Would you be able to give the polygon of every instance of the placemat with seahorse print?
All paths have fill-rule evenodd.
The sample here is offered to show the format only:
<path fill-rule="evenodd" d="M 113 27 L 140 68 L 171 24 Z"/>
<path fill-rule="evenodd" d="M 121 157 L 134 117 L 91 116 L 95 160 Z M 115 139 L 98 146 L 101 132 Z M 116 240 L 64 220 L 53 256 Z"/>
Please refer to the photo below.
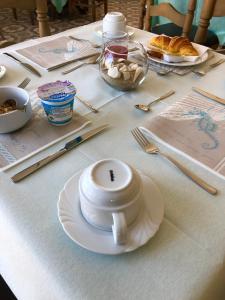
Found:
<path fill-rule="evenodd" d="M 196 96 L 195 94 L 190 94 L 170 106 L 164 111 L 157 116 L 148 120 L 141 128 L 151 135 L 174 148 L 179 150 L 193 159 L 198 162 L 221 175 L 225 176 L 225 106 L 200 96 Z"/>

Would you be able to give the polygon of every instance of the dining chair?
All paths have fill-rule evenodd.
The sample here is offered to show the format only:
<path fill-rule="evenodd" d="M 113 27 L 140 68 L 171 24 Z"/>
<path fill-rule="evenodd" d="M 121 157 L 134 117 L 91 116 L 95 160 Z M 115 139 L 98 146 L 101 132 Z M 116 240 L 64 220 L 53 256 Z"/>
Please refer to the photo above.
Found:
<path fill-rule="evenodd" d="M 163 2 L 159 4 L 155 4 L 154 0 L 142 0 L 141 5 L 141 10 L 140 27 L 144 27 L 145 30 L 150 31 L 157 34 L 165 34 L 171 36 L 183 36 L 187 37 L 191 29 L 192 24 L 197 0 L 188 0 L 187 14 L 183 14 L 176 9 L 173 5 L 167 2 Z M 152 26 L 152 17 L 160 17 L 164 17 L 173 22 L 164 24 Z"/>
<path fill-rule="evenodd" d="M 38 25 L 39 25 L 39 33 L 40 37 L 46 36 L 50 35 L 50 30 L 48 22 L 47 9 L 47 0 L 9 0 L 0 0 L 0 8 L 3 8 L 20 9 L 32 10 L 36 9 Z"/>
<path fill-rule="evenodd" d="M 193 22 L 195 10 L 196 8 L 197 0 L 190 0 L 186 1 L 187 5 L 186 15 L 180 12 L 171 4 L 167 2 L 163 2 L 159 4 L 155 4 L 154 0 L 142 0 L 141 5 L 141 16 L 139 24 L 141 29 L 143 26 L 145 30 L 150 31 L 156 34 L 165 34 L 169 36 L 181 36 L 188 37 L 192 41 L 194 41 L 196 33 L 198 29 L 198 26 L 192 24 Z M 173 22 L 152 26 L 152 18 L 158 16 L 166 18 Z M 207 33 L 207 39 L 205 43 L 207 46 L 213 42 L 210 41 L 216 41 L 215 35 L 212 31 L 208 30 Z"/>
<path fill-rule="evenodd" d="M 209 39 L 208 34 L 208 28 L 210 24 L 210 21 L 212 17 L 225 17 L 225 0 L 204 0 L 203 3 L 201 10 L 199 23 L 198 26 L 194 40 L 196 43 L 205 44 L 206 44 Z M 215 35 L 214 39 L 210 41 L 210 46 L 218 45 L 219 44 L 219 40 L 217 36 Z"/>
<path fill-rule="evenodd" d="M 103 5 L 104 7 L 104 14 L 106 14 L 108 10 L 108 1 L 106 0 L 85 0 L 87 1 L 81 0 L 69 0 L 68 5 L 69 15 L 71 15 L 72 11 L 74 6 L 77 6 L 81 8 L 81 9 L 85 9 L 86 8 L 91 10 L 92 20 L 93 22 L 96 21 L 97 9 L 99 7 Z"/>

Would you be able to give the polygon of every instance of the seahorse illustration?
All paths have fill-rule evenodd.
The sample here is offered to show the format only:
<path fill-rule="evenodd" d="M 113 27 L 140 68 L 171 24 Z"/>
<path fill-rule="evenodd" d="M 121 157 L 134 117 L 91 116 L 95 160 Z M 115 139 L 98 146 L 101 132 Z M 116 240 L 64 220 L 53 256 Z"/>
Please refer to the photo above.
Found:
<path fill-rule="evenodd" d="M 215 149 L 218 147 L 219 143 L 219 142 L 213 134 L 217 129 L 218 128 L 217 124 L 215 124 L 213 120 L 208 113 L 197 108 L 194 108 L 193 110 L 186 113 L 183 115 L 195 115 L 201 117 L 195 120 L 195 122 L 197 122 L 198 129 L 201 131 L 202 131 L 210 138 L 211 142 L 212 143 L 206 142 L 205 141 L 202 145 L 202 148 L 209 150 Z"/>

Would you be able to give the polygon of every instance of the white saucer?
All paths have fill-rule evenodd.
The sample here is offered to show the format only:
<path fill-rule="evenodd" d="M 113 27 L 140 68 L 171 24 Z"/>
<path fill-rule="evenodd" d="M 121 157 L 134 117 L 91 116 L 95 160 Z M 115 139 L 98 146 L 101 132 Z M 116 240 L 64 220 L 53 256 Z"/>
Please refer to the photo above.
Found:
<path fill-rule="evenodd" d="M 163 219 L 164 211 L 164 204 L 160 193 L 154 182 L 148 177 L 142 173 L 140 173 L 143 182 L 144 200 L 145 205 L 134 223 L 129 227 L 128 234 L 128 241 L 126 245 L 116 245 L 113 240 L 112 232 L 105 231 L 97 229 L 89 224 L 82 215 L 79 203 L 78 184 L 80 173 L 70 178 L 66 183 L 62 191 L 60 192 L 58 204 L 58 216 L 64 230 L 69 237 L 80 246 L 97 253 L 114 255 L 132 251 L 145 244 L 152 237 L 153 237 L 158 230 Z"/>
<path fill-rule="evenodd" d="M 102 29 L 102 25 L 98 25 L 94 30 L 94 32 L 98 37 L 102 37 L 102 33 L 103 33 Z M 127 28 L 127 32 L 129 36 L 130 37 L 134 35 L 134 32 L 131 28 L 130 29 L 128 25 Z"/>
<path fill-rule="evenodd" d="M 6 71 L 6 68 L 4 66 L 0 65 L 0 78 L 1 78 L 5 75 Z"/>

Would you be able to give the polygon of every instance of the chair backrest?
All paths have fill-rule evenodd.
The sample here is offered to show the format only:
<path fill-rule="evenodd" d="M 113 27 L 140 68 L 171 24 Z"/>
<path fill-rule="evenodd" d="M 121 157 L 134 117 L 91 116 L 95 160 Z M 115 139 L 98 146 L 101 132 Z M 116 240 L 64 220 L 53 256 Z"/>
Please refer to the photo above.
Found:
<path fill-rule="evenodd" d="M 197 43 L 203 44 L 206 41 L 207 37 L 207 33 L 211 18 L 214 17 L 224 17 L 225 15 L 225 0 L 204 0 L 203 4 L 201 9 L 200 18 L 197 31 L 194 40 Z"/>
<path fill-rule="evenodd" d="M 36 9 L 37 14 L 37 18 L 39 26 L 39 34 L 41 37 L 50 35 L 50 28 L 49 28 L 47 12 L 48 11 L 47 6 L 47 0 L 0 0 L 0 8 L 9 8 L 28 9 L 28 10 L 32 9 Z"/>
<path fill-rule="evenodd" d="M 151 31 L 151 18 L 154 16 L 158 16 L 165 17 L 173 22 L 173 23 L 182 28 L 182 36 L 188 36 L 189 31 L 190 32 L 194 16 L 196 5 L 197 0 L 189 0 L 188 3 L 187 13 L 183 14 L 178 11 L 169 3 L 165 2 L 166 3 L 161 3 L 157 5 L 154 4 L 154 0 L 142 0 L 141 4 L 142 8 L 142 15 L 141 19 L 143 19 L 144 12 L 145 10 L 145 18 L 144 16 L 145 21 L 140 21 L 140 28 L 144 22 L 144 29 L 148 31 Z"/>

